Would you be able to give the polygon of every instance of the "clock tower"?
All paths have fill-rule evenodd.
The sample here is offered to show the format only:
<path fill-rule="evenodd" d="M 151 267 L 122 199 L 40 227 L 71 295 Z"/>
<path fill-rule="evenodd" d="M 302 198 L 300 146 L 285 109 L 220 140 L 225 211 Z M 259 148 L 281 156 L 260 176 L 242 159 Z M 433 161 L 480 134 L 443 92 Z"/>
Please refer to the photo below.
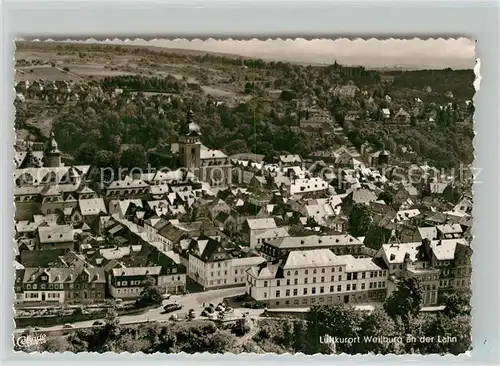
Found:
<path fill-rule="evenodd" d="M 201 149 L 201 143 L 200 139 L 201 135 L 200 128 L 197 124 L 191 121 L 193 113 L 190 109 L 187 114 L 185 123 L 182 124 L 179 133 L 179 153 L 181 164 L 199 178 Z"/>

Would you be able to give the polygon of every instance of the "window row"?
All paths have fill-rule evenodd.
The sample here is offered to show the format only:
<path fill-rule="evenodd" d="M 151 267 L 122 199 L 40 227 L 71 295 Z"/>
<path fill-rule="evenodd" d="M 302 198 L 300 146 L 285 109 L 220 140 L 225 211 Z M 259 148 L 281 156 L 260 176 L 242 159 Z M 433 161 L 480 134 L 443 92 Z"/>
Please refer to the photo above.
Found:
<path fill-rule="evenodd" d="M 341 272 L 343 271 L 343 267 L 331 267 L 330 272 L 334 273 L 335 271 Z M 314 274 L 318 273 L 318 269 L 313 269 L 310 271 Z M 293 272 L 295 276 L 298 276 L 299 275 L 299 271 L 297 270 L 293 271 Z M 309 274 L 309 270 L 305 268 L 304 272 L 305 276 Z M 292 271 L 287 271 L 286 274 L 287 277 L 292 275 L 292 272 Z M 321 268 L 320 272 L 322 273 L 326 273 L 327 272 L 325 268 Z"/>
<path fill-rule="evenodd" d="M 136 294 L 140 295 L 140 293 L 142 289 L 138 288 L 125 288 L 123 289 L 117 289 L 117 293 L 120 294 Z"/>
<path fill-rule="evenodd" d="M 356 273 L 347 273 L 345 280 L 349 281 L 358 280 L 359 278 Z M 311 282 L 309 282 L 309 278 L 306 277 L 301 284 L 317 283 L 317 277 L 312 277 Z M 381 276 L 381 271 L 370 272 L 370 278 L 374 278 L 378 277 L 377 274 Z M 341 275 L 337 275 L 337 281 L 344 281 L 344 277 Z M 321 276 L 319 279 L 319 282 L 323 283 L 326 281 L 325 276 Z M 291 280 L 287 278 L 285 283 L 283 283 L 287 286 L 291 285 Z M 264 281 L 263 287 L 269 287 L 269 281 Z M 277 280 L 276 285 L 278 288 L 282 284 L 281 280 Z M 299 281 L 296 277 L 293 282 L 294 285 L 298 285 Z M 335 276 L 330 276 L 330 282 L 335 282 Z M 361 280 L 368 277 L 364 276 L 365 272 L 362 272 Z M 385 271 L 382 272 L 385 274 Z"/>
<path fill-rule="evenodd" d="M 430 285 L 429 284 L 425 286 L 425 289 L 428 291 L 432 290 L 436 290 L 437 288 L 438 287 L 434 284 Z"/>
<path fill-rule="evenodd" d="M 351 279 L 355 280 L 359 278 L 363 279 L 368 278 L 381 277 L 386 276 L 386 270 L 378 270 L 380 271 L 358 272 L 350 272 L 346 273 L 347 280 L 351 280 Z M 331 267 L 329 272 L 333 273 L 338 272 L 342 272 L 343 267 Z M 292 272 L 295 276 L 299 276 L 299 270 L 294 271 L 287 271 L 285 276 L 289 277 L 292 276 Z M 325 268 L 321 268 L 320 273 L 324 274 L 327 272 Z M 319 270 L 313 269 L 311 274 L 317 274 Z M 303 274 L 308 275 L 310 270 L 306 269 Z"/>
<path fill-rule="evenodd" d="M 181 277 L 179 276 L 169 276 L 169 278 L 168 276 L 164 282 L 179 281 L 181 280 Z"/>
<path fill-rule="evenodd" d="M 227 279 L 220 280 L 220 279 L 218 280 L 212 280 L 208 283 L 212 286 L 218 284 L 216 285 L 226 284 L 228 283 Z M 245 277 L 238 277 L 234 278 L 234 283 L 244 283 L 245 281 Z"/>
<path fill-rule="evenodd" d="M 124 286 L 136 286 L 141 285 L 141 284 L 146 282 L 146 280 L 131 280 L 130 283 L 130 285 L 128 281 L 117 281 L 116 284 L 117 287 Z"/>
<path fill-rule="evenodd" d="M 135 189 L 127 190 L 116 190 L 118 191 L 112 190 L 108 191 L 107 194 L 108 196 L 119 195 L 123 195 L 123 196 L 131 194 L 142 194 L 147 193 L 147 188 L 143 189 L 139 189 L 133 190 Z"/>
<path fill-rule="evenodd" d="M 74 298 L 78 298 L 82 297 L 85 299 L 89 298 L 89 294 L 90 294 L 90 298 L 92 298 L 96 296 L 96 292 L 94 291 L 89 292 L 85 291 L 81 293 L 79 292 L 71 292 L 67 293 L 67 298 L 69 299 Z M 97 293 L 97 297 L 101 298 L 101 293 L 99 290 Z"/>
<path fill-rule="evenodd" d="M 386 284 L 383 280 L 379 282 L 369 282 L 369 289 L 384 288 Z M 342 292 L 342 285 L 337 285 L 335 290 L 335 286 L 331 286 L 326 288 L 330 293 L 337 292 Z M 293 292 L 290 290 L 285 290 L 284 294 L 286 298 L 292 294 L 295 296 L 299 295 L 299 289 L 293 289 Z M 344 291 L 357 291 L 357 285 L 355 284 L 347 284 Z M 317 288 L 312 286 L 310 294 L 313 295 L 317 293 Z M 275 297 L 278 298 L 280 297 L 282 293 L 280 290 L 275 290 Z M 301 295 L 308 295 L 309 288 L 304 288 Z M 318 290 L 320 294 L 325 292 L 325 287 L 321 286 Z M 366 289 L 365 283 L 361 283 L 361 291 Z M 264 298 L 267 298 L 268 294 L 267 292 L 264 292 Z"/>
<path fill-rule="evenodd" d="M 291 301 L 293 301 L 293 305 L 306 305 L 310 304 L 313 305 L 317 303 L 321 304 L 326 302 L 331 303 L 335 301 L 337 303 L 342 301 L 342 296 L 329 296 L 327 297 L 320 297 L 304 298 L 300 300 L 296 299 L 296 300 L 285 300 L 284 303 L 286 305 L 292 305 Z M 356 297 L 347 295 L 350 301 L 348 302 L 355 301 L 359 301 L 376 300 L 380 300 L 384 298 L 383 296 L 370 296 L 367 294 L 362 294 Z M 277 306 L 281 305 L 281 301 L 276 301 L 273 303 Z M 345 297 L 344 300 L 345 302 Z"/>
<path fill-rule="evenodd" d="M 50 289 L 64 289 L 64 284 L 60 283 L 62 284 L 53 283 L 55 284 L 51 284 L 45 285 L 47 284 L 41 284 L 39 288 L 43 290 L 47 288 Z M 32 290 L 30 289 L 36 290 L 38 289 L 38 285 L 36 284 L 27 284 L 25 285 L 27 290 Z"/>

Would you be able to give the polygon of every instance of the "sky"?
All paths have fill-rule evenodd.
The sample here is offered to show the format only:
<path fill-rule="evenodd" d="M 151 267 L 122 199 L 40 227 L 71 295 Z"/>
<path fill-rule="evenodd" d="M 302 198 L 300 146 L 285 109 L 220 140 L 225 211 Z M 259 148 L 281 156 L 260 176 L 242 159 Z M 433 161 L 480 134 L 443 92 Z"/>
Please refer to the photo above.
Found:
<path fill-rule="evenodd" d="M 198 40 L 174 39 L 176 40 L 156 39 L 146 41 L 142 39 L 127 40 L 109 39 L 104 41 L 86 40 L 90 43 L 104 43 L 140 45 L 173 48 L 189 49 L 234 54 L 255 58 L 260 58 L 270 60 L 317 64 L 331 64 L 336 60 L 339 64 L 354 65 L 360 65 L 370 68 L 394 67 L 398 66 L 408 68 L 445 68 L 449 67 L 455 69 L 473 68 L 475 64 L 475 42 L 465 38 L 441 38 L 425 40 L 421 39 L 388 39 L 384 40 L 372 39 L 357 39 L 353 40 L 342 38 L 333 40 L 329 39 L 318 39 L 308 40 L 297 38 L 298 39 L 240 40 L 218 40 L 214 39 Z"/>

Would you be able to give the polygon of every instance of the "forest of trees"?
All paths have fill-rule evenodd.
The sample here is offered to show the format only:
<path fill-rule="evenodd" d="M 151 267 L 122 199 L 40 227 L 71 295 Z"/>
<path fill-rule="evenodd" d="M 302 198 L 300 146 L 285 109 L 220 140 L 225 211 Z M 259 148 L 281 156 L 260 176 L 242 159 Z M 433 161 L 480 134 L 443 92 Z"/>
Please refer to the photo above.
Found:
<path fill-rule="evenodd" d="M 132 75 L 133 76 L 127 75 L 123 76 L 104 77 L 101 82 L 104 89 L 123 89 L 127 91 L 158 92 L 179 93 L 183 91 L 183 84 L 173 77 L 169 78 L 147 77 Z"/>

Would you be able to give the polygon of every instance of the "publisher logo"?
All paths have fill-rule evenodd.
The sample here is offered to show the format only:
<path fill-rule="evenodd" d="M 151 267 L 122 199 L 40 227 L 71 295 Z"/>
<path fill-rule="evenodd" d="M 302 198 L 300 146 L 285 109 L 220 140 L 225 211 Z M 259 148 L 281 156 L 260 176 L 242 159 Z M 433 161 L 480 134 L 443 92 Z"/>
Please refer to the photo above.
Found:
<path fill-rule="evenodd" d="M 36 346 L 43 344 L 47 342 L 47 338 L 45 334 L 41 334 L 37 335 L 33 335 L 21 336 L 17 338 L 16 343 L 18 347 L 24 348 Z"/>

